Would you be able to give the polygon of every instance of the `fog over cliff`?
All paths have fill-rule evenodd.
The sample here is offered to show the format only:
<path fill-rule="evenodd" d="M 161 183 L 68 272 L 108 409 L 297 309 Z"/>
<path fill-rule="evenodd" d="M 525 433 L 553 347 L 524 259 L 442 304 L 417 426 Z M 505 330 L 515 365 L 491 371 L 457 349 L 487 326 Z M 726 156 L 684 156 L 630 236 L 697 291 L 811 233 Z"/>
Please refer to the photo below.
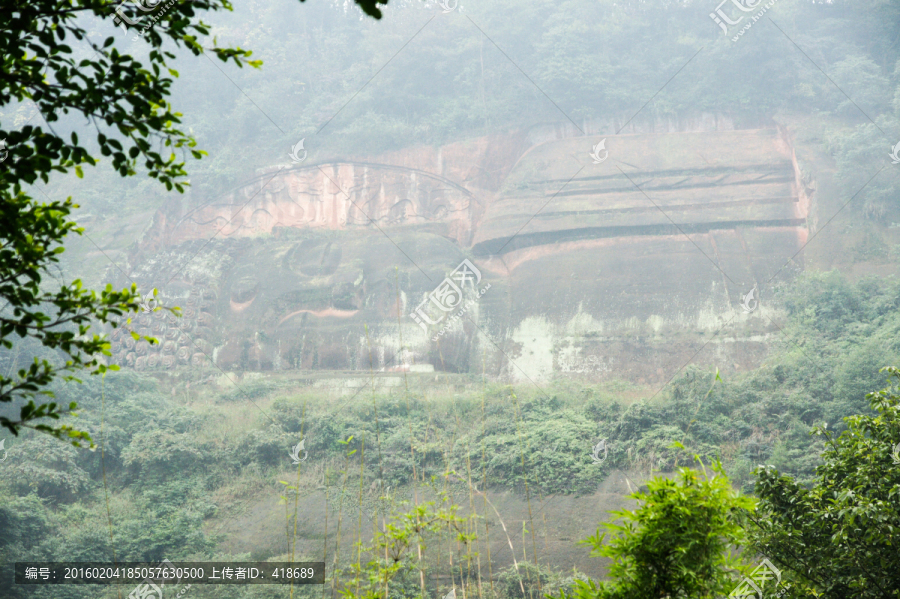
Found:
<path fill-rule="evenodd" d="M 160 185 L 140 163 L 134 176 L 120 177 L 95 138 L 103 126 L 74 111 L 47 122 L 30 99 L 0 105 L 4 132 L 40 123 L 64 139 L 76 134 L 99 159 L 98 165 L 26 186 L 35 200 L 73 198 L 82 235 L 68 235 L 53 284 L 79 279 L 89 288 L 137 288 L 144 309 L 91 330 L 108 336 L 107 375 L 53 386 L 61 405 L 79 401 L 78 419 L 103 451 L 78 450 L 32 430 L 3 437 L 10 461 L 0 460 L 0 561 L 323 561 L 325 586 L 301 586 L 301 596 L 347 595 L 356 563 L 383 558 L 372 545 L 399 513 L 430 500 L 460 508 L 462 537 L 434 535 L 434 553 L 406 546 L 409 570 L 364 599 L 464 598 L 531 599 L 576 588 L 577 579 L 608 577 L 611 563 L 576 545 L 615 509 L 635 508 L 633 493 L 702 459 L 722 461 L 734 490 L 754 494 L 758 466 L 769 464 L 811 486 L 826 446 L 809 428 L 826 423 L 840 434 L 846 417 L 872 413 L 865 395 L 884 386 L 883 366 L 898 365 L 900 230 L 900 6 L 886 0 L 425 0 L 389 0 L 376 20 L 350 0 L 248 0 L 223 11 L 195 10 L 210 32 L 200 56 L 169 43 L 171 74 L 168 101 L 203 158 L 159 144 L 160 152 L 185 156 L 189 185 L 183 194 Z M 128 0 L 103 16 L 80 15 L 87 40 L 65 40 L 87 61 L 109 37 L 119 53 L 150 60 L 149 34 L 166 26 L 171 3 Z M 185 592 L 200 597 L 288 597 L 283 587 L 196 585 Z M 43 351 L 19 341 L 0 352 L 0 369 L 15 374 Z M 52 587 L 17 586 L 2 578 L 0 596 L 49 598 Z M 214 44 L 252 50 L 256 66 L 215 59 Z M 118 588 L 69 586 L 62 597 L 110 599 Z M 120 19 L 125 4 L 143 10 L 144 20 Z"/>

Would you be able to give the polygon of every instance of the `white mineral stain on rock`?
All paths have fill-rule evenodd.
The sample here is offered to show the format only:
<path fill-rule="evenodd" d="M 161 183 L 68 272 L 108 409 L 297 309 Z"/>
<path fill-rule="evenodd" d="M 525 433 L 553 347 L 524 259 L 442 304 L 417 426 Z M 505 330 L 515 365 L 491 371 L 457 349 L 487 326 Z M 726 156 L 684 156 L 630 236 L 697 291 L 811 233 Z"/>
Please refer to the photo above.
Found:
<path fill-rule="evenodd" d="M 512 335 L 513 340 L 522 346 L 521 354 L 514 356 L 510 365 L 510 373 L 513 379 L 518 382 L 530 380 L 534 382 L 548 381 L 552 375 L 553 369 L 553 325 L 543 317 L 529 317 L 522 321 L 519 326 Z"/>
<path fill-rule="evenodd" d="M 603 321 L 597 320 L 590 314 L 583 311 L 583 305 L 579 303 L 579 308 L 577 313 L 573 317 L 566 325 L 565 330 L 565 334 L 569 336 L 583 336 L 591 333 L 596 334 L 602 333 L 604 329 L 604 325 Z"/>
<path fill-rule="evenodd" d="M 653 332 L 658 334 L 666 323 L 665 319 L 661 316 L 657 315 L 651 315 L 647 320 L 647 324 Z"/>

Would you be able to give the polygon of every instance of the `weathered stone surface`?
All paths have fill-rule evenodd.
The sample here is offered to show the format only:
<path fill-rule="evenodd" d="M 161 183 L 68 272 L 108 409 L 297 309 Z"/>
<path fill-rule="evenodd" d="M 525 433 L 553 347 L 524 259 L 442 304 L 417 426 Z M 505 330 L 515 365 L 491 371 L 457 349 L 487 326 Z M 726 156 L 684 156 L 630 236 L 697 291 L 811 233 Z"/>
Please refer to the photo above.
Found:
<path fill-rule="evenodd" d="M 191 239 L 236 238 L 275 233 L 282 228 L 318 230 L 349 230 L 405 224 L 430 224 L 432 232 L 465 243 L 472 228 L 473 194 L 461 185 L 444 177 L 421 170 L 397 166 L 365 163 L 338 163 L 307 166 L 283 167 L 264 173 L 223 198 L 192 207 L 181 201 L 171 202 L 156 218 L 141 247 L 142 252 L 175 246 Z"/>
<path fill-rule="evenodd" d="M 540 381 L 558 375 L 664 381 L 689 359 L 750 367 L 762 357 L 772 314 L 764 300 L 774 278 L 789 276 L 800 265 L 789 261 L 806 240 L 811 187 L 801 184 L 791 149 L 777 130 L 743 130 L 607 136 L 605 161 L 595 165 L 589 153 L 604 136 L 569 138 L 517 134 L 379 158 L 377 162 L 346 162 L 270 170 L 223 198 L 207 202 L 173 201 L 160 211 L 132 256 L 134 276 L 142 289 L 158 288 L 164 305 L 180 305 L 183 318 L 151 314 L 137 324 L 166 340 L 162 345 L 135 348 L 128 335 L 113 339 L 113 353 L 143 369 L 214 363 L 225 370 L 310 369 L 332 370 L 405 369 L 412 363 L 452 372 L 488 371 L 511 379 Z M 466 292 L 464 302 L 435 327 L 423 327 L 409 316 L 422 301 L 439 317 L 429 296 L 466 257 L 479 272 L 482 295 Z M 741 300 L 755 285 L 763 297 L 751 315 L 741 310 Z M 132 349 L 141 357 L 159 354 L 168 359 L 136 360 Z"/>
<path fill-rule="evenodd" d="M 772 330 L 765 302 L 750 315 L 741 310 L 741 300 L 755 285 L 763 295 L 771 289 L 772 278 L 795 270 L 785 267 L 805 241 L 809 199 L 798 184 L 792 152 L 778 132 L 767 130 L 607 137 L 609 157 L 600 164 L 593 164 L 588 153 L 603 137 L 554 141 L 535 147 L 520 160 L 500 195 L 490 203 L 475 235 L 473 250 L 483 268 L 503 279 L 482 303 L 482 315 L 494 329 L 508 334 L 509 376 L 519 379 L 547 380 L 554 372 L 579 372 L 599 379 L 625 375 L 634 380 L 662 380 L 700 352 L 712 334 L 723 330 L 744 338 L 742 361 L 746 367 L 760 358 L 765 345 L 751 339 Z"/>
<path fill-rule="evenodd" d="M 594 238 L 705 233 L 711 230 L 766 226 L 796 227 L 805 224 L 805 210 L 799 203 L 791 152 L 776 131 L 737 131 L 723 132 L 576 138 L 545 143 L 533 148 L 521 158 L 498 197 L 491 202 L 475 236 L 473 248 L 476 255 L 487 256 L 554 242 Z M 608 158 L 595 165 L 590 155 L 592 146 L 605 139 Z"/>

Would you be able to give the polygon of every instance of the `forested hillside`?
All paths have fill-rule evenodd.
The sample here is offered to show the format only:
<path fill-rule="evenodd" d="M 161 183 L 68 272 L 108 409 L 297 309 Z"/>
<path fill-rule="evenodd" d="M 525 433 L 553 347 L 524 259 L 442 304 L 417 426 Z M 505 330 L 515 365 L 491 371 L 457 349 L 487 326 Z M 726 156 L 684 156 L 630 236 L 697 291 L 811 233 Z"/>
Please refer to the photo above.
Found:
<path fill-rule="evenodd" d="M 244 378 L 238 391 L 227 389 L 213 370 L 197 371 L 162 381 L 125 372 L 58 389 L 58 399 L 80 403 L 79 423 L 104 445 L 105 474 L 100 452 L 81 452 L 42 435 L 27 436 L 12 445 L 3 472 L 4 559 L 103 561 L 113 548 L 121 561 L 185 560 L 204 555 L 218 560 L 282 556 L 289 537 L 246 537 L 248 553 L 222 553 L 221 544 L 252 505 L 280 494 L 276 480 L 295 477 L 285 469 L 287 450 L 300 437 L 313 459 L 299 474 L 300 495 L 316 501 L 341 505 L 352 522 L 358 509 L 379 511 L 378 497 L 386 487 L 393 503 L 402 499 L 413 480 L 430 481 L 467 506 L 468 483 L 500 493 L 505 489 L 524 495 L 526 483 L 535 512 L 546 504 L 546 512 L 531 523 L 544 547 L 562 513 L 553 508 L 558 496 L 589 494 L 612 473 L 623 471 L 638 482 L 692 463 L 692 454 L 722 461 L 732 482 L 752 495 L 757 464 L 768 464 L 808 484 L 821 460 L 823 441 L 809 434 L 813 425 L 825 425 L 837 435 L 846 430 L 845 416 L 870 413 L 865 394 L 886 384 L 876 365 L 897 362 L 900 290 L 896 283 L 870 279 L 853 285 L 837 274 L 806 277 L 783 297 L 790 316 L 785 337 L 764 366 L 744 375 L 715 381 L 715 373 L 688 367 L 662 392 L 649 399 L 630 383 L 598 386 L 561 382 L 540 390 L 481 382 L 476 376 L 459 393 L 397 388 L 389 394 L 361 390 L 357 395 L 328 399 L 315 392 L 301 391 L 291 377 Z M 307 540 L 305 558 L 319 559 L 326 530 L 322 521 L 302 512 L 298 517 Z M 598 468 L 588 451 L 598 438 L 608 439 L 608 459 Z M 563 577 L 565 561 L 539 550 L 540 559 Z M 111 539 L 107 527 L 106 492 L 115 525 Z M 94 591 L 68 587 L 71 597 L 90 597 Z M 531 551 L 529 534 L 510 532 Z M 495 549 L 494 559 L 512 563 Z M 213 588 L 194 587 L 199 596 Z"/>
<path fill-rule="evenodd" d="M 158 597 L 406 599 L 625 599 L 740 596 L 900 598 L 900 390 L 900 215 L 900 5 L 889 0 L 803 2 L 663 0 L 391 1 L 374 20 L 352 2 L 331 0 L 225 3 L 179 3 L 147 33 L 113 23 L 115 4 L 41 1 L 32 13 L 12 1 L 1 41 L 7 74 L 0 81 L 0 171 L 0 296 L 0 598 L 143 599 L 131 585 L 25 585 L 13 581 L 16 562 L 324 561 L 325 585 L 166 585 Z M 84 37 L 63 32 L 68 4 L 77 5 Z M 77 80 L 85 95 L 53 96 Z M 132 18 L 154 8 L 132 2 Z"/>

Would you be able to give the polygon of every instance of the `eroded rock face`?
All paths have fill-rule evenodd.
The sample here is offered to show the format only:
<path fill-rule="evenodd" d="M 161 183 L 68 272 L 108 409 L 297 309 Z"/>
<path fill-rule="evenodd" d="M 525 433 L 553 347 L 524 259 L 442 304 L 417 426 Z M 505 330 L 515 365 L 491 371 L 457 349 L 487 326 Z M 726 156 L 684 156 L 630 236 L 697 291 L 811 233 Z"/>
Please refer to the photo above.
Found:
<path fill-rule="evenodd" d="M 140 249 L 145 252 L 195 239 L 208 239 L 214 236 L 237 238 L 276 232 L 280 228 L 341 231 L 406 224 L 431 225 L 434 233 L 455 239 L 462 244 L 473 229 L 473 194 L 457 183 L 428 172 L 404 167 L 361 163 L 339 163 L 299 167 L 282 167 L 263 174 L 225 197 L 195 207 L 172 201 L 158 216 Z"/>
<path fill-rule="evenodd" d="M 764 335 L 773 329 L 765 296 L 775 281 L 793 274 L 801 263 L 795 256 L 806 240 L 809 201 L 792 153 L 779 131 L 755 130 L 608 137 L 597 165 L 588 152 L 605 138 L 599 136 L 550 142 L 536 147 L 521 158 L 502 192 L 490 203 L 475 235 L 472 250 L 482 268 L 502 278 L 502 303 L 490 298 L 483 305 L 484 317 L 509 332 L 511 363 L 531 365 L 509 370 L 512 377 L 547 379 L 554 372 L 588 373 L 598 378 L 626 374 L 631 380 L 663 380 L 690 359 L 748 367 L 764 355 Z M 756 287 L 750 312 L 742 308 L 743 299 Z"/>
<path fill-rule="evenodd" d="M 222 369 L 316 369 L 337 370 L 402 369 L 412 362 L 454 372 L 487 371 L 515 379 L 541 381 L 563 373 L 597 379 L 665 380 L 689 359 L 750 367 L 764 354 L 766 294 L 773 281 L 793 273 L 798 263 L 786 265 L 806 240 L 810 200 L 788 145 L 774 129 L 586 137 L 545 141 L 526 149 L 521 135 L 392 157 L 398 164 L 347 162 L 271 170 L 223 198 L 193 206 L 177 199 L 160 211 L 132 258 L 141 289 L 159 288 L 164 303 L 185 308 L 180 324 L 151 313 L 136 326 L 163 339 L 157 347 L 129 347 L 125 336 L 113 340 L 114 359 L 137 368 L 171 368 L 213 360 Z M 467 259 L 478 276 L 454 280 L 457 267 Z M 758 294 L 752 311 L 741 310 L 742 301 L 755 286 Z M 490 166 L 491 177 L 479 173 L 478 161 Z M 606 155 L 590 152 L 604 138 Z"/>

